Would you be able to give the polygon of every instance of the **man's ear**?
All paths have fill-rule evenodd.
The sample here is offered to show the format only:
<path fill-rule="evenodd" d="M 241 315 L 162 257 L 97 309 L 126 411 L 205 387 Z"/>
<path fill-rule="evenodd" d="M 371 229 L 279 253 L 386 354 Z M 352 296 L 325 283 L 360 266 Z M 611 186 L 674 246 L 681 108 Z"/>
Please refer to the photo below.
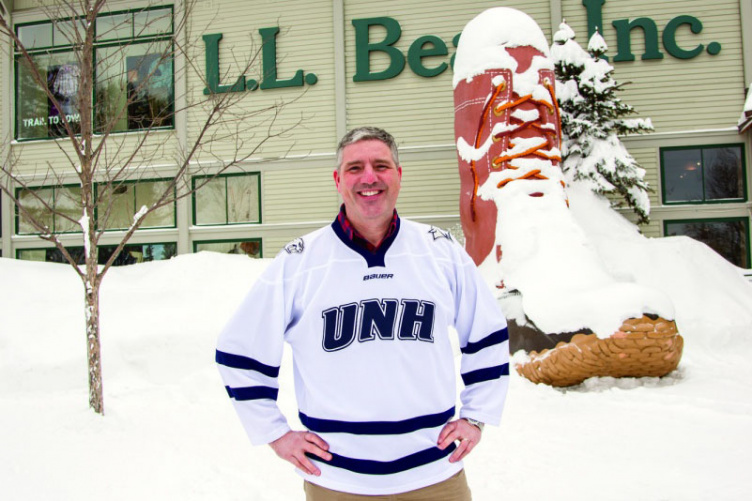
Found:
<path fill-rule="evenodd" d="M 333 177 L 335 181 L 335 186 L 336 184 L 337 189 L 339 189 L 339 182 L 340 182 L 338 169 L 334 169 L 333 173 Z"/>

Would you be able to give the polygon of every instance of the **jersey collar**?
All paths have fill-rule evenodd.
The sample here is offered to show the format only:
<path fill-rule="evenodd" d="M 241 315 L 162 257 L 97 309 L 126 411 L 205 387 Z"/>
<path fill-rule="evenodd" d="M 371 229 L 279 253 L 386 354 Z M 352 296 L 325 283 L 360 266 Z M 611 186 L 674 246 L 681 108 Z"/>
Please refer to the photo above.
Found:
<path fill-rule="evenodd" d="M 395 239 L 399 231 L 400 225 L 400 219 L 395 208 L 386 236 L 377 247 L 372 244 L 359 234 L 349 221 L 346 216 L 345 208 L 343 204 L 337 217 L 331 225 L 335 233 L 344 244 L 362 256 L 366 261 L 369 267 L 385 267 L 385 255 Z"/>

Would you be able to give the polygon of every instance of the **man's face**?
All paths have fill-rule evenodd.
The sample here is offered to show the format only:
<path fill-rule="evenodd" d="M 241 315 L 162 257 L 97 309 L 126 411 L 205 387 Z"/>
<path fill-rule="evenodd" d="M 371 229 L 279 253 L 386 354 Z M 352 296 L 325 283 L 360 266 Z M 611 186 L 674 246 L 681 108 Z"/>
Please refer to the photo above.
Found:
<path fill-rule="evenodd" d="M 334 177 L 338 191 L 341 195 L 346 209 L 348 220 L 358 229 L 377 224 L 385 224 L 391 219 L 400 189 L 402 169 L 395 164 L 388 146 L 379 140 L 367 139 L 346 146 L 342 151 L 342 162 L 338 170 L 334 170 Z"/>

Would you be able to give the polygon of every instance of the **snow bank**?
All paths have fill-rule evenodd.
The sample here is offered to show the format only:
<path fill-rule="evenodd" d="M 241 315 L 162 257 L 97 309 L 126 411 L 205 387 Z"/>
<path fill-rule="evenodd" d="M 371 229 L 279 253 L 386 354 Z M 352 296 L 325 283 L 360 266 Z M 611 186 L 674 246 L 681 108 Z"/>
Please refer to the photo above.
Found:
<path fill-rule="evenodd" d="M 519 180 L 491 193 L 499 211 L 496 233 L 503 252 L 503 257 L 495 280 L 503 279 L 507 289 L 522 292 L 522 308 L 529 319 L 543 332 L 555 334 L 588 328 L 600 337 L 609 337 L 627 318 L 638 318 L 644 313 L 656 314 L 669 319 L 674 319 L 674 310 L 669 297 L 656 290 L 637 283 L 616 280 L 607 270 L 603 258 L 591 244 L 588 237 L 567 207 L 564 192 L 558 184 L 534 180 Z M 541 192 L 543 196 L 528 196 L 534 192 Z M 496 261 L 493 253 L 488 259 Z"/>
<path fill-rule="evenodd" d="M 215 341 L 221 327 L 269 261 L 210 253 L 200 253 L 110 270 L 102 288 L 102 345 L 106 417 L 99 417 L 87 409 L 83 285 L 67 265 L 0 259 L 0 480 L 4 499 L 74 501 L 180 499 L 184 501 L 227 500 L 275 501 L 303 499 L 301 481 L 289 465 L 276 457 L 268 447 L 251 447 L 227 397 L 213 361 Z M 565 501 L 645 499 L 743 499 L 752 489 L 747 469 L 752 462 L 752 399 L 750 358 L 752 354 L 752 286 L 740 280 L 736 269 L 688 238 L 645 240 L 619 215 L 603 209 L 603 201 L 572 192 L 570 202 L 576 219 L 608 271 L 628 281 L 662 287 L 676 305 L 677 319 L 687 344 L 679 370 L 665 379 L 591 379 L 579 387 L 565 391 L 534 385 L 514 373 L 501 428 L 487 427 L 482 441 L 465 462 L 474 500 L 483 501 L 506 499 L 559 499 Z M 282 364 L 279 405 L 293 424 L 297 421 L 289 351 Z M 561 465 L 577 465 L 577 472 L 586 472 L 587 481 L 573 481 L 573 469 Z M 530 481 L 546 471 L 546 482 Z"/>
<path fill-rule="evenodd" d="M 662 292 L 671 299 L 675 307 L 677 324 L 680 331 L 698 326 L 705 326 L 704 342 L 711 342 L 718 333 L 733 333 L 752 338 L 752 287 L 742 275 L 742 270 L 729 263 L 706 245 L 688 237 L 645 238 L 630 222 L 608 207 L 608 202 L 582 187 L 576 185 L 569 188 L 571 210 L 578 224 L 589 237 L 590 241 L 609 274 L 622 282 L 638 284 Z"/>

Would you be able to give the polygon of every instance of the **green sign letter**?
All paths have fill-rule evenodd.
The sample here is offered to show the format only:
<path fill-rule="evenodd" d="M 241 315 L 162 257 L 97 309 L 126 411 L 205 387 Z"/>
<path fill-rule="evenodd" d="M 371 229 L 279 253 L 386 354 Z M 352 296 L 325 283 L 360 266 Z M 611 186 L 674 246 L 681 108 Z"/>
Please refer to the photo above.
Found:
<path fill-rule="evenodd" d="M 203 92 L 206 95 L 217 93 L 240 92 L 245 91 L 245 77 L 241 75 L 232 86 L 223 86 L 219 85 L 219 41 L 223 38 L 223 34 L 209 34 L 202 37 L 205 43 L 205 52 L 206 78 L 207 86 Z"/>
<path fill-rule="evenodd" d="M 274 88 L 295 87 L 299 87 L 303 86 L 304 72 L 300 68 L 293 77 L 287 80 L 277 80 L 277 61 L 276 36 L 280 31 L 278 27 L 260 28 L 259 32 L 262 38 L 263 74 L 263 79 L 260 86 L 262 90 Z"/>
<path fill-rule="evenodd" d="M 448 49 L 443 40 L 436 36 L 429 35 L 417 38 L 410 47 L 408 51 L 408 63 L 413 72 L 424 77 L 433 77 L 437 76 L 446 70 L 448 66 L 447 62 L 442 62 L 437 66 L 430 68 L 424 66 L 422 60 L 425 57 L 438 56 L 444 56 L 448 55 Z"/>
<path fill-rule="evenodd" d="M 453 45 L 455 49 L 458 47 L 459 41 L 462 33 L 461 32 L 459 33 L 453 37 L 452 42 Z M 453 70 L 454 67 L 455 58 L 456 54 L 456 50 L 455 53 L 451 55 L 450 61 L 450 65 Z"/>
<path fill-rule="evenodd" d="M 605 0 L 582 0 L 582 4 L 586 7 L 588 30 L 588 40 L 597 30 L 603 33 L 602 7 L 605 3 Z"/>
<path fill-rule="evenodd" d="M 681 15 L 669 21 L 664 30 L 663 35 L 663 44 L 667 52 L 674 57 L 681 59 L 690 59 L 696 57 L 703 49 L 703 45 L 699 44 L 694 48 L 690 50 L 685 50 L 679 47 L 676 41 L 676 32 L 678 27 L 684 24 L 689 25 L 690 29 L 693 34 L 699 34 L 703 28 L 701 21 L 693 16 L 685 15 Z"/>
<path fill-rule="evenodd" d="M 660 52 L 658 44 L 658 30 L 655 22 L 649 18 L 639 18 L 632 21 L 626 19 L 613 21 L 612 24 L 616 29 L 617 33 L 617 54 L 614 58 L 614 62 L 630 61 L 634 61 L 635 58 L 631 51 L 631 34 L 634 28 L 638 27 L 643 30 L 645 43 L 645 51 L 641 58 L 642 60 L 663 59 L 663 54 Z"/>
<path fill-rule="evenodd" d="M 353 19 L 352 23 L 355 28 L 356 72 L 353 78 L 354 82 L 383 80 L 396 77 L 403 71 L 405 64 L 405 58 L 401 51 L 393 46 L 399 39 L 401 35 L 401 27 L 395 19 L 387 17 L 376 17 L 378 18 Z M 370 52 L 383 52 L 389 56 L 390 62 L 388 67 L 383 71 L 371 73 L 370 68 Z M 386 31 L 386 35 L 383 41 L 371 43 L 369 38 L 371 26 L 382 26 Z"/>

